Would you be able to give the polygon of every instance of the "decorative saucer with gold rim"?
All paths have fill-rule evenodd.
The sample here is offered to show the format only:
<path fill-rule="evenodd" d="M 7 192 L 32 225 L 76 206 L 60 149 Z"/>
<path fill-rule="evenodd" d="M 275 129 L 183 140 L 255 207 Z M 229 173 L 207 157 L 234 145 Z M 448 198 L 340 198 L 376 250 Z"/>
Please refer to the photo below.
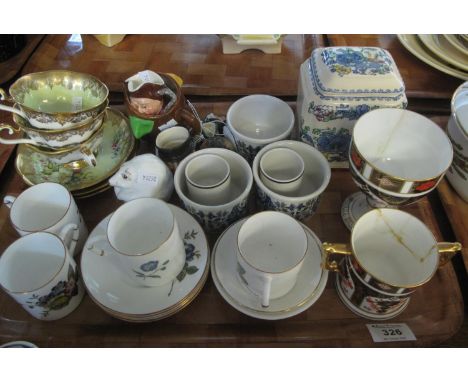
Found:
<path fill-rule="evenodd" d="M 108 216 L 99 223 L 89 236 L 83 250 L 81 261 L 81 270 L 84 283 L 88 293 L 95 303 L 110 315 L 123 320 L 135 322 L 145 322 L 158 320 L 172 315 L 184 308 L 196 297 L 201 290 L 207 278 L 209 266 L 209 249 L 207 240 L 201 227 L 192 216 L 180 208 L 170 204 L 170 207 L 174 214 L 184 241 L 186 253 L 186 263 L 180 274 L 170 283 L 157 287 L 144 287 L 136 285 L 130 278 L 121 272 L 115 263 L 116 258 L 112 255 L 113 251 L 109 243 L 100 243 L 100 247 L 105 246 L 107 255 L 100 256 L 89 243 L 93 243 L 95 236 L 105 236 L 107 225 L 111 215 Z"/>
<path fill-rule="evenodd" d="M 269 307 L 262 307 L 261 299 L 250 291 L 239 280 L 237 273 L 237 234 L 242 224 L 246 218 L 232 225 L 222 233 L 214 247 L 211 262 L 211 272 L 214 283 L 222 297 L 233 307 L 239 311 L 251 317 L 268 320 L 277 320 L 295 316 L 311 307 L 323 293 L 328 279 L 328 272 L 321 267 L 322 250 L 320 241 L 310 229 L 301 223 L 307 235 L 308 247 L 305 259 L 294 288 L 284 296 L 270 301 Z"/>
<path fill-rule="evenodd" d="M 135 141 L 128 120 L 120 111 L 108 108 L 103 123 L 103 134 L 102 143 L 95 154 L 96 158 L 96 166 L 87 166 L 82 168 L 78 165 L 74 167 L 69 164 L 59 164 L 50 160 L 45 153 L 33 149 L 26 145 L 19 145 L 16 160 L 16 167 L 17 171 L 28 185 L 33 185 L 44 182 L 53 182 L 61 184 L 71 191 L 76 191 L 91 188 L 112 176 L 128 158 L 134 149 Z"/>

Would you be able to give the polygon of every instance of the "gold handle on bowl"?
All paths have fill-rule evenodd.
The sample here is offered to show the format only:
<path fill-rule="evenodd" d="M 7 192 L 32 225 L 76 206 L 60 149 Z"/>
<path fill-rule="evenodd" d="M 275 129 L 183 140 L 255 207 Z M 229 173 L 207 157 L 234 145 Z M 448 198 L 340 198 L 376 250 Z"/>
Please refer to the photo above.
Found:
<path fill-rule="evenodd" d="M 462 250 L 462 246 L 461 243 L 457 242 L 449 243 L 451 242 L 439 242 L 441 243 L 437 243 L 437 246 L 439 254 L 439 267 L 443 266 L 449 262 L 452 258 L 454 256 Z"/>
<path fill-rule="evenodd" d="M 353 255 L 349 244 L 335 243 L 326 243 L 326 242 L 322 244 L 323 253 L 322 258 L 322 268 L 331 271 L 335 272 L 339 272 L 338 264 L 336 260 L 331 260 L 329 257 L 332 255 L 337 255 L 346 256 Z"/>

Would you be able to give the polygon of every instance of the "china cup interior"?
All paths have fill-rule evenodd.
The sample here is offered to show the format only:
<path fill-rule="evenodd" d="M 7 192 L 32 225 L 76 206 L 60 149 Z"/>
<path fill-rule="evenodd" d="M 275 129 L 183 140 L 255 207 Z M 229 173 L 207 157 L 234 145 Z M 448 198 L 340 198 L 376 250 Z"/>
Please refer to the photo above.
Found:
<path fill-rule="evenodd" d="M 263 155 L 271 149 L 281 147 L 288 148 L 296 152 L 302 159 L 304 163 L 304 170 L 301 184 L 297 192 L 293 195 L 286 197 L 291 200 L 300 200 L 320 195 L 325 189 L 329 183 L 331 176 L 331 171 L 330 166 L 323 154 L 313 147 L 303 142 L 289 140 L 285 140 L 272 143 L 262 149 L 255 158 L 252 166 L 254 179 L 257 185 L 265 192 L 278 198 L 284 198 L 285 196 L 278 194 L 267 188 L 261 179 L 259 174 L 260 168 L 260 161 Z"/>
<path fill-rule="evenodd" d="M 370 274 L 379 280 L 396 287 L 412 287 L 423 284 L 430 279 L 437 268 L 439 259 L 437 244 L 433 234 L 420 220 L 408 213 L 394 209 L 374 209 L 362 216 L 356 223 L 352 230 L 351 241 L 354 255 L 361 266 Z"/>
<path fill-rule="evenodd" d="M 370 165 L 384 173 L 407 181 L 425 180 L 437 177 L 445 172 L 452 162 L 453 152 L 449 139 L 440 127 L 427 118 L 414 112 L 402 109 L 377 109 L 363 115 L 354 126 L 353 135 L 353 140 L 357 149 L 361 155 Z"/>
<path fill-rule="evenodd" d="M 190 133 L 185 127 L 179 126 L 175 126 L 170 128 L 159 133 L 156 138 L 156 145 L 158 149 L 165 150 L 173 150 L 178 148 L 184 144 L 190 137 Z"/>
<path fill-rule="evenodd" d="M 225 159 L 218 155 L 212 154 L 203 154 L 195 157 L 186 164 L 185 173 L 186 180 L 196 187 L 201 189 L 208 188 L 213 188 L 218 186 L 225 182 L 229 176 L 230 172 L 229 164 Z"/>
<path fill-rule="evenodd" d="M 14 226 L 20 230 L 28 232 L 33 232 L 45 230 L 57 224 L 66 214 L 71 205 L 72 197 L 66 188 L 56 183 L 42 183 L 24 191 L 13 203 L 10 213 L 10 218 Z"/>
<path fill-rule="evenodd" d="M 129 256 L 146 254 L 155 250 L 163 244 L 170 236 L 174 228 L 175 221 L 172 212 L 166 203 L 158 199 L 152 198 L 140 198 L 128 202 L 117 209 L 113 214 L 108 224 L 107 233 L 109 242 L 116 251 L 122 254 Z"/>
<path fill-rule="evenodd" d="M 175 189 L 178 195 L 184 202 L 197 207 L 206 208 L 217 208 L 238 202 L 248 195 L 252 186 L 253 180 L 251 168 L 245 159 L 235 152 L 226 149 L 218 148 L 210 148 L 197 151 L 191 154 L 182 161 L 177 168 L 174 177 L 174 183 Z M 230 172 L 230 194 L 229 201 L 223 205 L 217 206 L 205 206 L 195 202 L 189 197 L 185 176 L 185 169 L 190 160 L 196 157 L 205 154 L 212 154 L 220 156 L 229 164 Z"/>
<path fill-rule="evenodd" d="M 281 273 L 286 272 L 297 266 L 305 256 L 307 248 L 307 237 L 305 231 L 297 221 L 288 215 L 280 212 L 272 211 L 265 211 L 256 214 L 247 219 L 242 225 L 238 233 L 237 243 L 240 254 L 245 261 L 254 268 L 260 271 L 270 273 Z"/>
<path fill-rule="evenodd" d="M 283 148 L 279 147 L 268 151 L 263 154 L 260 161 L 260 170 L 266 177 L 275 182 L 280 183 L 288 183 L 296 180 L 301 177 L 304 171 L 304 162 L 301 156 L 294 151 L 288 148 Z"/>
<path fill-rule="evenodd" d="M 108 88 L 99 80 L 91 75 L 69 71 L 53 70 L 49 71 L 33 73 L 24 76 L 17 80 L 10 88 L 10 93 L 13 99 L 19 104 L 35 111 L 49 114 L 60 113 L 78 113 L 90 110 L 101 105 L 107 100 L 108 94 Z"/>
<path fill-rule="evenodd" d="M 65 248 L 62 241 L 55 235 L 45 232 L 39 232 L 24 236 L 10 245 L 0 258 L 0 284 L 7 290 L 12 293 L 20 293 L 31 292 L 47 285 L 61 269 L 65 261 Z"/>
<path fill-rule="evenodd" d="M 233 103 L 230 107 L 227 114 L 227 124 L 239 135 L 255 141 L 271 141 L 286 138 L 290 133 L 294 125 L 294 114 L 288 104 L 281 100 L 275 97 L 267 95 L 252 95 L 242 98 Z"/>

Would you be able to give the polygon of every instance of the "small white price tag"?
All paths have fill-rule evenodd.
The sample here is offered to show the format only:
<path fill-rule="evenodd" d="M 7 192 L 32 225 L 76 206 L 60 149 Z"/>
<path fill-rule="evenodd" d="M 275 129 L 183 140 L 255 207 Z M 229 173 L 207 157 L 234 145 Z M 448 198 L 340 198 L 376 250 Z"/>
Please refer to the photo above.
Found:
<path fill-rule="evenodd" d="M 416 337 L 411 330 L 406 324 L 366 324 L 374 342 L 385 342 L 408 341 L 415 341 Z"/>
<path fill-rule="evenodd" d="M 146 183 L 157 183 L 158 181 L 158 175 L 140 173 L 139 172 L 138 177 L 139 182 Z"/>

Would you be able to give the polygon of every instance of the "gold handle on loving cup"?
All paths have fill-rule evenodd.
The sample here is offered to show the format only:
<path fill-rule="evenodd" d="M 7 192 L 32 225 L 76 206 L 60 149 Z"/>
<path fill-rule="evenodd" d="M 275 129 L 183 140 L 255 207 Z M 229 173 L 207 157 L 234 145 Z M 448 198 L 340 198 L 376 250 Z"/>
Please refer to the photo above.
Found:
<path fill-rule="evenodd" d="M 439 242 L 441 243 L 437 243 L 437 246 L 439 254 L 439 267 L 443 266 L 449 262 L 452 258 L 454 256 L 462 250 L 462 246 L 461 243 L 457 242 L 449 243 L 451 242 Z"/>
<path fill-rule="evenodd" d="M 352 255 L 352 252 L 350 246 L 351 245 L 339 243 L 323 243 L 322 246 L 323 252 L 321 265 L 324 269 L 335 272 L 339 272 L 339 268 L 337 260 L 331 260 L 329 257 L 332 255 L 336 255 L 347 256 Z"/>

